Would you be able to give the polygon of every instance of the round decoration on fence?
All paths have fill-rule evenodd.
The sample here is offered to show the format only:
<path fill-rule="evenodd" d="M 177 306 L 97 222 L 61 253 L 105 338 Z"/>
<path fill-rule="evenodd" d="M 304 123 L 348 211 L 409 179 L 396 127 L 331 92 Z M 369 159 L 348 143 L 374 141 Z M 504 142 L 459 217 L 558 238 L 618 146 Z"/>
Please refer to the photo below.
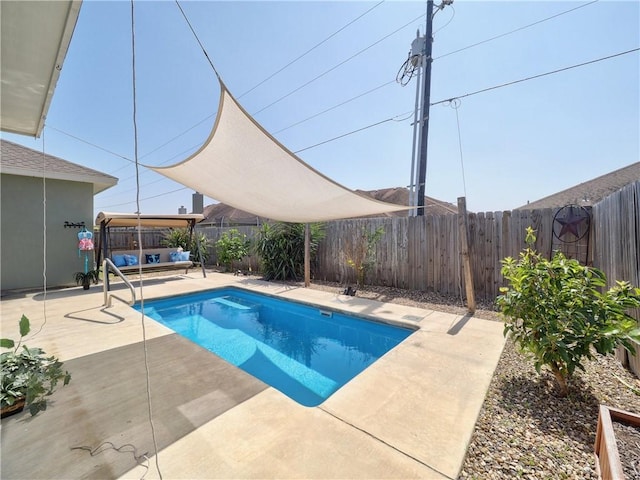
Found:
<path fill-rule="evenodd" d="M 552 251 L 560 251 L 570 258 L 576 259 L 585 265 L 589 262 L 589 237 L 591 216 L 588 210 L 580 205 L 570 204 L 558 209 L 553 218 L 553 228 Z"/>
<path fill-rule="evenodd" d="M 553 233 L 554 237 L 562 242 L 576 242 L 580 240 L 588 234 L 590 225 L 590 213 L 583 207 L 578 205 L 570 204 L 559 209 L 554 216 L 553 223 Z"/>

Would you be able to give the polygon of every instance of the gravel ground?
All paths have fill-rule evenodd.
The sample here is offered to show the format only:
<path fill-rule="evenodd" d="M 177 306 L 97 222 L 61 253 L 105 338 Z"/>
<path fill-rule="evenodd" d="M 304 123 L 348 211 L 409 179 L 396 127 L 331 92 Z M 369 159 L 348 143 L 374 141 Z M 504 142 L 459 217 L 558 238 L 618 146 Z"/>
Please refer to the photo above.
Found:
<path fill-rule="evenodd" d="M 625 383 L 640 390 L 640 381 L 611 356 L 599 356 L 585 364 L 585 372 L 578 371 L 570 381 L 570 395 L 565 398 L 557 398 L 553 376 L 549 373 L 537 374 L 531 361 L 518 351 L 512 342 L 508 339 L 496 369 L 476 425 L 459 479 L 585 479 L 598 479 L 595 466 L 594 446 L 599 403 L 640 414 L 640 395 L 635 394 Z M 460 300 L 431 293 L 368 286 L 356 292 L 359 297 L 461 314 L 467 311 Z M 618 444 L 626 469 L 627 480 L 640 480 L 640 431 L 629 426 Z M 491 305 L 479 304 L 475 316 L 501 322 L 500 316 Z M 328 283 L 313 283 L 312 288 L 328 291 L 341 291 L 344 287 Z"/>

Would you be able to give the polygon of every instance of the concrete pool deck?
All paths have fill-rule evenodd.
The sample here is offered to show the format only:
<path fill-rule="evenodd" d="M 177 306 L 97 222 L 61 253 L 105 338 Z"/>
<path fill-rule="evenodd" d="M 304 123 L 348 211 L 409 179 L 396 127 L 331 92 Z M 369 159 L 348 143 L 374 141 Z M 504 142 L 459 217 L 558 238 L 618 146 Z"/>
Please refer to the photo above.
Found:
<path fill-rule="evenodd" d="M 25 313 L 31 320 L 33 334 L 47 321 L 35 340 L 25 342 L 60 358 L 73 376 L 71 384 L 56 391 L 46 412 L 33 418 L 26 412 L 1 420 L 2 478 L 159 478 L 156 460 L 163 478 L 397 478 L 454 479 L 458 476 L 481 406 L 504 344 L 501 323 L 302 288 L 213 273 L 205 278 L 195 272 L 190 275 L 144 279 L 144 297 L 148 299 L 230 285 L 417 327 L 417 331 L 316 408 L 303 407 L 281 393 L 149 319 L 144 322 L 153 421 L 159 453 L 156 459 L 151 434 L 141 314 L 114 299 L 112 308 L 104 309 L 101 285 L 86 292 L 79 288 L 47 292 L 46 311 L 43 294 L 11 295 L 2 298 L 0 327 L 3 337 L 16 338 L 18 319 Z M 129 295 L 121 282 L 113 286 L 121 298 Z M 144 463 L 136 467 L 136 456 Z"/>

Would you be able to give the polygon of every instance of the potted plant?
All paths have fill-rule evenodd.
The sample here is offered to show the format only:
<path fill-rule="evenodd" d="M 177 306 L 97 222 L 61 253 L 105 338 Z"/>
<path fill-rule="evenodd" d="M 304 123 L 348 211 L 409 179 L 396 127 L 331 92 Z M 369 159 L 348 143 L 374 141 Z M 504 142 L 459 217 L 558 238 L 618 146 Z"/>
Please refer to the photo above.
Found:
<path fill-rule="evenodd" d="M 3 417 L 22 411 L 25 406 L 29 408 L 31 415 L 35 415 L 40 411 L 46 410 L 47 404 L 47 397 L 53 394 L 60 381 L 66 386 L 71 378 L 69 372 L 63 370 L 63 363 L 53 356 L 47 357 L 41 348 L 29 348 L 25 345 L 21 345 L 23 338 L 30 332 L 30 322 L 26 316 L 22 315 L 19 325 L 20 338 L 16 343 L 13 339 L 4 338 L 0 339 L 0 347 L 8 350 L 0 354 L 1 372 L 2 376 L 0 397 L 1 415 Z"/>
<path fill-rule="evenodd" d="M 98 268 L 94 270 L 90 270 L 86 272 L 75 272 L 74 277 L 77 285 L 82 285 L 84 290 L 89 290 L 91 282 L 97 284 L 99 280 L 99 276 L 100 272 Z"/>

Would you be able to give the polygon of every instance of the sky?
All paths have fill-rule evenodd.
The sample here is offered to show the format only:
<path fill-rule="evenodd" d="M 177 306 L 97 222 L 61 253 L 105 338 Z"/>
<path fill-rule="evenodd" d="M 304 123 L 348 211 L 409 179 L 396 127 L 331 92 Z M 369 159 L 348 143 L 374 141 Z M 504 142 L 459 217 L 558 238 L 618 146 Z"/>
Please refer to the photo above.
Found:
<path fill-rule="evenodd" d="M 636 52 L 476 94 L 470 93 L 627 51 L 640 47 L 640 2 L 476 1 L 458 0 L 435 13 L 431 94 L 432 103 L 458 97 L 460 101 L 435 104 L 430 109 L 426 195 L 455 204 L 458 197 L 466 196 L 468 210 L 479 212 L 510 210 L 640 160 L 640 52 Z M 221 78 L 243 107 L 272 135 L 312 167 L 350 189 L 370 190 L 410 185 L 416 78 L 403 87 L 395 81 L 418 30 L 424 36 L 426 1 L 385 1 L 381 2 L 243 1 L 181 1 L 180 5 Z M 134 6 L 135 57 L 132 53 L 130 1 L 84 1 L 40 139 L 4 133 L 1 137 L 119 178 L 118 185 L 94 196 L 94 211 L 135 212 L 136 206 L 135 130 L 137 135 L 141 213 L 177 213 L 181 205 L 191 211 L 193 190 L 151 171 L 143 166 L 168 166 L 184 160 L 205 142 L 214 124 L 220 93 L 215 74 L 175 1 L 135 1 Z M 135 59 L 135 128 L 133 73 Z M 217 200 L 205 198 L 205 206 Z"/>

